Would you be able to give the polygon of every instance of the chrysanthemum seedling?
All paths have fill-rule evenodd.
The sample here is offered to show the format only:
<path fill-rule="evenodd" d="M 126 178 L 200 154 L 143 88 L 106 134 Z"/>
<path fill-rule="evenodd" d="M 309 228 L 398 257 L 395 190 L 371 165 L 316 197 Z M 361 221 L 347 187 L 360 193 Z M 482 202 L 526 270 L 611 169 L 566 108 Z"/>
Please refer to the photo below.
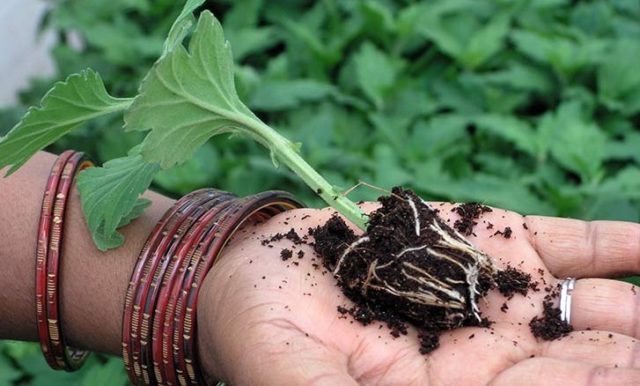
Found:
<path fill-rule="evenodd" d="M 358 238 L 343 224 L 338 226 L 342 235 L 331 235 L 331 220 L 324 232 L 316 232 L 318 250 L 325 256 L 325 264 L 334 274 L 347 295 L 366 304 L 377 313 L 394 313 L 424 329 L 438 330 L 465 325 L 477 325 L 483 322 L 477 302 L 493 284 L 496 269 L 489 257 L 476 249 L 459 233 L 445 224 L 430 205 L 408 190 L 396 189 L 388 196 L 381 199 L 382 207 L 367 218 L 355 203 L 342 194 L 302 158 L 299 147 L 263 122 L 240 100 L 235 88 L 233 59 L 220 24 L 209 11 L 202 12 L 186 47 L 182 44 L 192 25 L 192 11 L 202 4 L 203 0 L 189 0 L 169 33 L 163 53 L 146 76 L 135 98 L 114 98 L 108 95 L 97 72 L 89 71 L 69 77 L 67 82 L 57 84 L 44 98 L 41 108 L 32 109 L 8 135 L 0 140 L 0 168 L 10 165 L 13 172 L 36 152 L 88 120 L 124 110 L 125 129 L 147 131 L 146 138 L 125 157 L 108 162 L 101 168 L 88 169 L 80 174 L 78 183 L 87 224 L 99 248 L 104 250 L 120 245 L 124 239 L 115 229 L 140 214 L 147 203 L 139 200 L 137 196 L 147 189 L 158 169 L 171 167 L 192 157 L 195 150 L 213 136 L 227 133 L 240 134 L 259 142 L 269 150 L 274 164 L 285 164 L 315 192 L 347 219 L 367 233 Z M 323 240 L 322 235 L 339 239 L 340 243 Z"/>

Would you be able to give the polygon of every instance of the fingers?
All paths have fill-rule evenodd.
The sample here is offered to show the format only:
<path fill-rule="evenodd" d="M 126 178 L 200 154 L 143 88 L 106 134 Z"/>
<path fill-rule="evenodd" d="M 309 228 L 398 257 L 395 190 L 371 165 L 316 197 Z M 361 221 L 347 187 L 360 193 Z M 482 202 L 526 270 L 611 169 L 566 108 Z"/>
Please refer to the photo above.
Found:
<path fill-rule="evenodd" d="M 572 295 L 571 316 L 571 322 L 575 329 L 579 330 L 590 329 L 605 330 L 640 338 L 640 288 L 628 283 L 613 280 L 599 279 L 581 279 L 576 281 L 576 285 Z"/>
<path fill-rule="evenodd" d="M 527 386 L 545 386 L 549 385 L 576 386 L 587 386 L 634 385 L 640 384 L 640 370 L 628 368 L 616 368 L 606 367 L 579 362 L 548 358 L 533 358 L 518 363 L 502 372 L 488 384 L 492 386 L 510 386 L 514 385 Z"/>
<path fill-rule="evenodd" d="M 531 242 L 550 271 L 558 277 L 615 276 L 640 273 L 640 224 L 610 221 L 597 221 L 587 222 L 578 220 L 536 216 L 527 216 L 525 218 Z"/>
<path fill-rule="evenodd" d="M 560 339 L 548 342 L 541 342 L 541 347 L 537 356 L 542 357 L 564 360 L 569 360 L 583 362 L 598 366 L 626 368 L 635 368 L 640 369 L 640 342 L 637 340 L 628 336 L 619 334 L 613 334 L 607 331 L 575 331 L 568 336 Z"/>
<path fill-rule="evenodd" d="M 464 385 L 486 384 L 497 375 L 515 364 L 535 358 L 546 358 L 563 361 L 583 362 L 595 367 L 639 368 L 640 364 L 640 344 L 636 339 L 618 334 L 611 334 L 605 331 L 575 331 L 568 336 L 554 341 L 541 341 L 534 338 L 526 325 L 499 323 L 493 328 L 464 328 L 445 333 L 441 337 L 441 347 L 429 356 L 431 365 L 432 379 L 447 380 L 447 384 Z M 464 372 L 460 370 L 460 363 L 469 363 Z M 503 384 L 520 385 L 520 381 Z M 538 374 L 530 374 L 527 376 L 536 378 Z"/>

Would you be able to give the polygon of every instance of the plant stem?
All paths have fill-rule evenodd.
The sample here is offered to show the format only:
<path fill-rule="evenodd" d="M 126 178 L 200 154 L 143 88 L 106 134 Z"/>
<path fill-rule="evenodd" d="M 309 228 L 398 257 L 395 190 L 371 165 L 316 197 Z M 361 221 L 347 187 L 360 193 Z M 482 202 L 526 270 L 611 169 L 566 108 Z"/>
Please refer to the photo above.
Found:
<path fill-rule="evenodd" d="M 297 148 L 292 142 L 261 121 L 252 119 L 248 120 L 243 120 L 246 125 L 255 129 L 263 144 L 272 151 L 277 159 L 288 166 L 297 175 L 317 194 L 327 203 L 350 221 L 361 229 L 366 231 L 366 225 L 367 217 L 361 209 L 352 201 L 338 191 L 325 179 L 302 158 Z"/>

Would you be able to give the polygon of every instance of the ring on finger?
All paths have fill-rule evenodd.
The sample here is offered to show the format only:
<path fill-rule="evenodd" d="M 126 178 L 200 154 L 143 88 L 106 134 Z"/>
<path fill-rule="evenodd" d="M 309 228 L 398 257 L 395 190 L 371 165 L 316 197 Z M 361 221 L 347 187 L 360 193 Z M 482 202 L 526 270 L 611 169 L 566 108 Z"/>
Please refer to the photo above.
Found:
<path fill-rule="evenodd" d="M 570 325 L 571 317 L 571 311 L 572 293 L 575 286 L 576 279 L 571 277 L 567 277 L 561 284 L 560 301 L 560 309 L 561 313 L 560 315 L 560 319 Z"/>

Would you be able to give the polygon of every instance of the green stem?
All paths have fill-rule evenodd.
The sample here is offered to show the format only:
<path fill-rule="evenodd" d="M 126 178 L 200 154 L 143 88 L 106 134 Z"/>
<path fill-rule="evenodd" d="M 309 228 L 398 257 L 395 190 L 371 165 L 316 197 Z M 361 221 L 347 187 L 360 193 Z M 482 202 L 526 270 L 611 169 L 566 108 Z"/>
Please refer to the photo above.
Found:
<path fill-rule="evenodd" d="M 244 124 L 254 129 L 260 138 L 262 143 L 270 149 L 278 160 L 285 164 L 296 174 L 317 194 L 327 203 L 350 221 L 361 229 L 366 231 L 366 225 L 367 217 L 361 209 L 352 201 L 337 190 L 302 158 L 298 150 L 294 144 L 286 138 L 267 125 L 260 121 L 252 119 L 242 119 Z"/>

